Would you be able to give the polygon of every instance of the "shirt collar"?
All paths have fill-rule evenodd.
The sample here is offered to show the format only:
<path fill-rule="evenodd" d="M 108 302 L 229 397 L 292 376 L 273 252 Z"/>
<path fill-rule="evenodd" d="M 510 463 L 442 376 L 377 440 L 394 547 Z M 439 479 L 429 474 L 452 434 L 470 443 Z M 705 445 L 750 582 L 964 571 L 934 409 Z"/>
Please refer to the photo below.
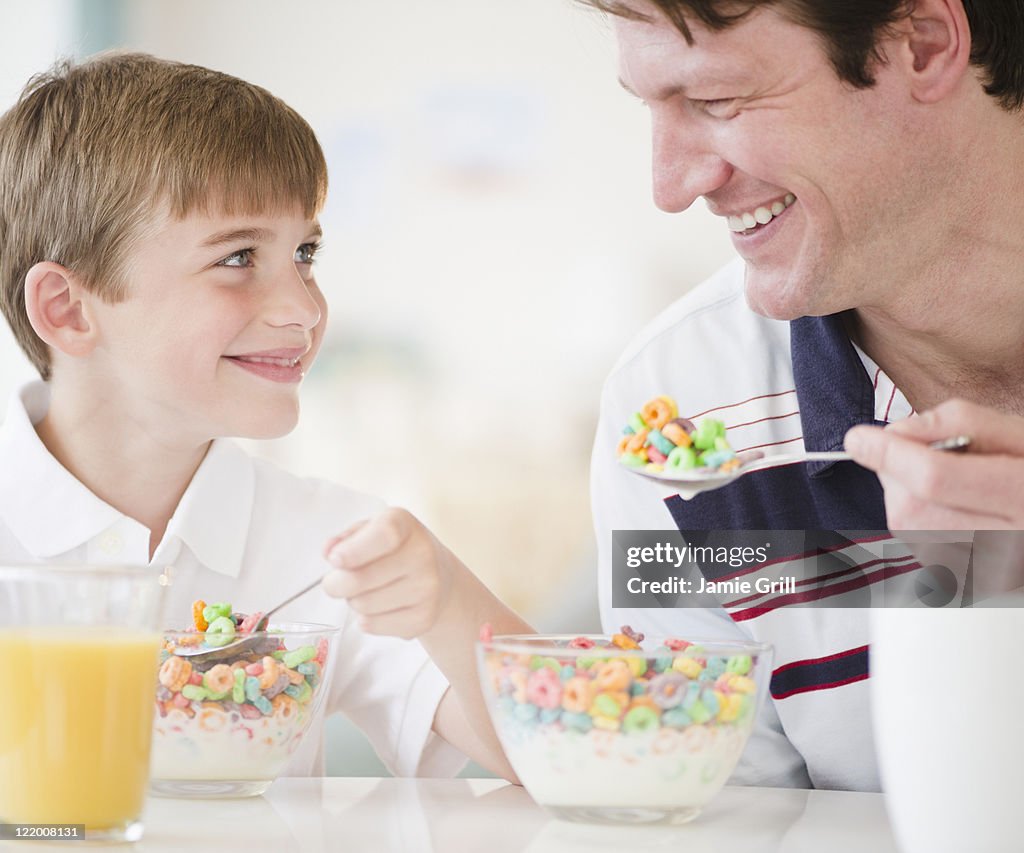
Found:
<path fill-rule="evenodd" d="M 4 472 L 0 482 L 0 514 L 14 535 L 32 555 L 41 559 L 50 558 L 78 547 L 114 524 L 122 514 L 92 493 L 53 457 L 37 435 L 34 425 L 44 417 L 49 406 L 49 387 L 40 380 L 23 385 L 11 396 L 6 417 L 0 428 L 0 471 Z"/>
<path fill-rule="evenodd" d="M 53 558 L 83 545 L 125 517 L 120 511 L 101 500 L 57 461 L 39 438 L 34 426 L 45 416 L 49 406 L 49 386 L 36 380 L 19 388 L 11 397 L 6 417 L 0 428 L 0 516 L 17 539 L 38 559 Z M 254 502 L 255 474 L 251 459 L 236 445 L 226 440 L 214 441 L 178 505 L 165 534 L 165 543 L 175 536 L 187 545 L 201 564 L 214 571 L 235 578 L 241 570 Z"/>
<path fill-rule="evenodd" d="M 834 451 L 842 449 L 845 434 L 854 424 L 874 424 L 875 394 L 872 382 L 845 329 L 841 313 L 820 317 L 803 317 L 791 322 L 791 355 L 805 448 L 810 451 Z M 814 462 L 807 464 L 808 474 L 813 477 L 823 475 L 835 462 Z"/>
<path fill-rule="evenodd" d="M 255 490 L 255 473 L 252 460 L 240 447 L 229 440 L 217 439 L 212 444 L 171 518 L 165 536 L 178 536 L 190 549 L 201 564 L 214 571 L 236 579 L 241 571 L 252 518 Z"/>

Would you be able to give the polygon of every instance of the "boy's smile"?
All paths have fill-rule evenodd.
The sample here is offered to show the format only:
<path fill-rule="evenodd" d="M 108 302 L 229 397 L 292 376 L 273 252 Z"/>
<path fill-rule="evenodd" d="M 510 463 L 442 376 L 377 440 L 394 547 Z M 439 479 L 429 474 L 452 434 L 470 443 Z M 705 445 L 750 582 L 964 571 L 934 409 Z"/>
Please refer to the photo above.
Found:
<path fill-rule="evenodd" d="M 301 348 L 282 348 L 263 352 L 223 356 L 227 359 L 235 363 L 240 367 L 272 381 L 289 383 L 301 381 L 304 376 L 303 366 L 301 360 L 308 350 Z"/>
<path fill-rule="evenodd" d="M 138 240 L 127 273 L 127 299 L 113 304 L 97 301 L 92 307 L 100 343 L 90 357 L 92 374 L 110 406 L 138 426 L 172 444 L 230 436 L 268 439 L 292 430 L 298 417 L 298 385 L 318 353 L 326 317 L 326 304 L 313 275 L 313 259 L 319 245 L 320 227 L 297 211 L 258 216 L 193 214 L 181 220 L 165 219 Z"/>

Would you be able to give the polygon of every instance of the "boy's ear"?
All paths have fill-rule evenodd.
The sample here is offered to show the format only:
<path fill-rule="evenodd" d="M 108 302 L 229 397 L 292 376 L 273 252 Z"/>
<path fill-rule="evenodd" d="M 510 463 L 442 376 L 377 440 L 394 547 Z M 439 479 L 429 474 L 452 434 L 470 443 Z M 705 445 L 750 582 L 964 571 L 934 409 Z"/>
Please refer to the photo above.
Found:
<path fill-rule="evenodd" d="M 971 41 L 970 30 L 962 0 L 916 0 L 908 20 L 905 38 L 911 64 L 911 91 L 916 100 L 923 103 L 933 103 L 941 100 L 954 90 L 969 68 Z"/>
<path fill-rule="evenodd" d="M 77 279 L 68 269 L 54 262 L 41 262 L 34 265 L 26 275 L 24 290 L 27 316 L 37 335 L 50 347 L 72 357 L 81 357 L 89 354 L 96 345 L 95 329 L 89 320 L 89 294 L 82 288 Z"/>

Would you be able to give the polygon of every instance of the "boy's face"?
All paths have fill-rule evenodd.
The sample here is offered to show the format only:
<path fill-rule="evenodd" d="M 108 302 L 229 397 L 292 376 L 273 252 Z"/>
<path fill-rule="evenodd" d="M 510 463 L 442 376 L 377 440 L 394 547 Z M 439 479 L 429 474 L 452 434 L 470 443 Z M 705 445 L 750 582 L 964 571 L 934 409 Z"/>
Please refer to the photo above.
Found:
<path fill-rule="evenodd" d="M 166 219 L 140 240 L 128 266 L 128 298 L 116 304 L 97 302 L 93 307 L 99 342 L 92 356 L 112 407 L 168 446 L 202 442 L 220 436 L 267 438 L 283 435 L 295 426 L 299 412 L 298 387 L 319 349 L 326 320 L 326 303 L 313 275 L 312 261 L 321 230 L 297 211 L 289 214 L 220 216 L 193 214 L 182 220 Z"/>

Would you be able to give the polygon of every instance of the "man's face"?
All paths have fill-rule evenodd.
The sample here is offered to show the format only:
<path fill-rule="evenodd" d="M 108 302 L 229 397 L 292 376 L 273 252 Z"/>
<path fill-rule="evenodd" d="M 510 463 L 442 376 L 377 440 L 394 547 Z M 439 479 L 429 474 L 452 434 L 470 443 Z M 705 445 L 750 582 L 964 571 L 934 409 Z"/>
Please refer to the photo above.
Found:
<path fill-rule="evenodd" d="M 312 262 L 321 229 L 297 212 L 280 215 L 209 216 L 194 214 L 182 220 L 166 219 L 141 239 L 128 267 L 128 298 L 116 304 L 94 304 L 100 342 L 91 357 L 104 380 L 99 385 L 109 391 L 111 411 L 121 411 L 149 433 L 170 444 L 202 442 L 219 436 L 276 437 L 293 429 L 298 415 L 298 387 L 322 343 L 327 307 L 313 275 Z"/>
<path fill-rule="evenodd" d="M 683 211 L 700 196 L 730 230 L 734 246 L 746 262 L 746 294 L 750 307 L 761 314 L 783 320 L 883 302 L 909 256 L 927 246 L 914 236 L 928 231 L 935 209 L 936 178 L 911 115 L 912 105 L 894 70 L 877 68 L 875 88 L 857 91 L 837 78 L 815 34 L 786 20 L 770 6 L 756 11 L 736 26 L 717 33 L 693 24 L 693 46 L 653 7 L 638 3 L 636 7 L 656 18 L 650 23 L 615 18 L 622 84 L 646 102 L 652 117 L 654 198 L 659 207 L 668 212 Z"/>

